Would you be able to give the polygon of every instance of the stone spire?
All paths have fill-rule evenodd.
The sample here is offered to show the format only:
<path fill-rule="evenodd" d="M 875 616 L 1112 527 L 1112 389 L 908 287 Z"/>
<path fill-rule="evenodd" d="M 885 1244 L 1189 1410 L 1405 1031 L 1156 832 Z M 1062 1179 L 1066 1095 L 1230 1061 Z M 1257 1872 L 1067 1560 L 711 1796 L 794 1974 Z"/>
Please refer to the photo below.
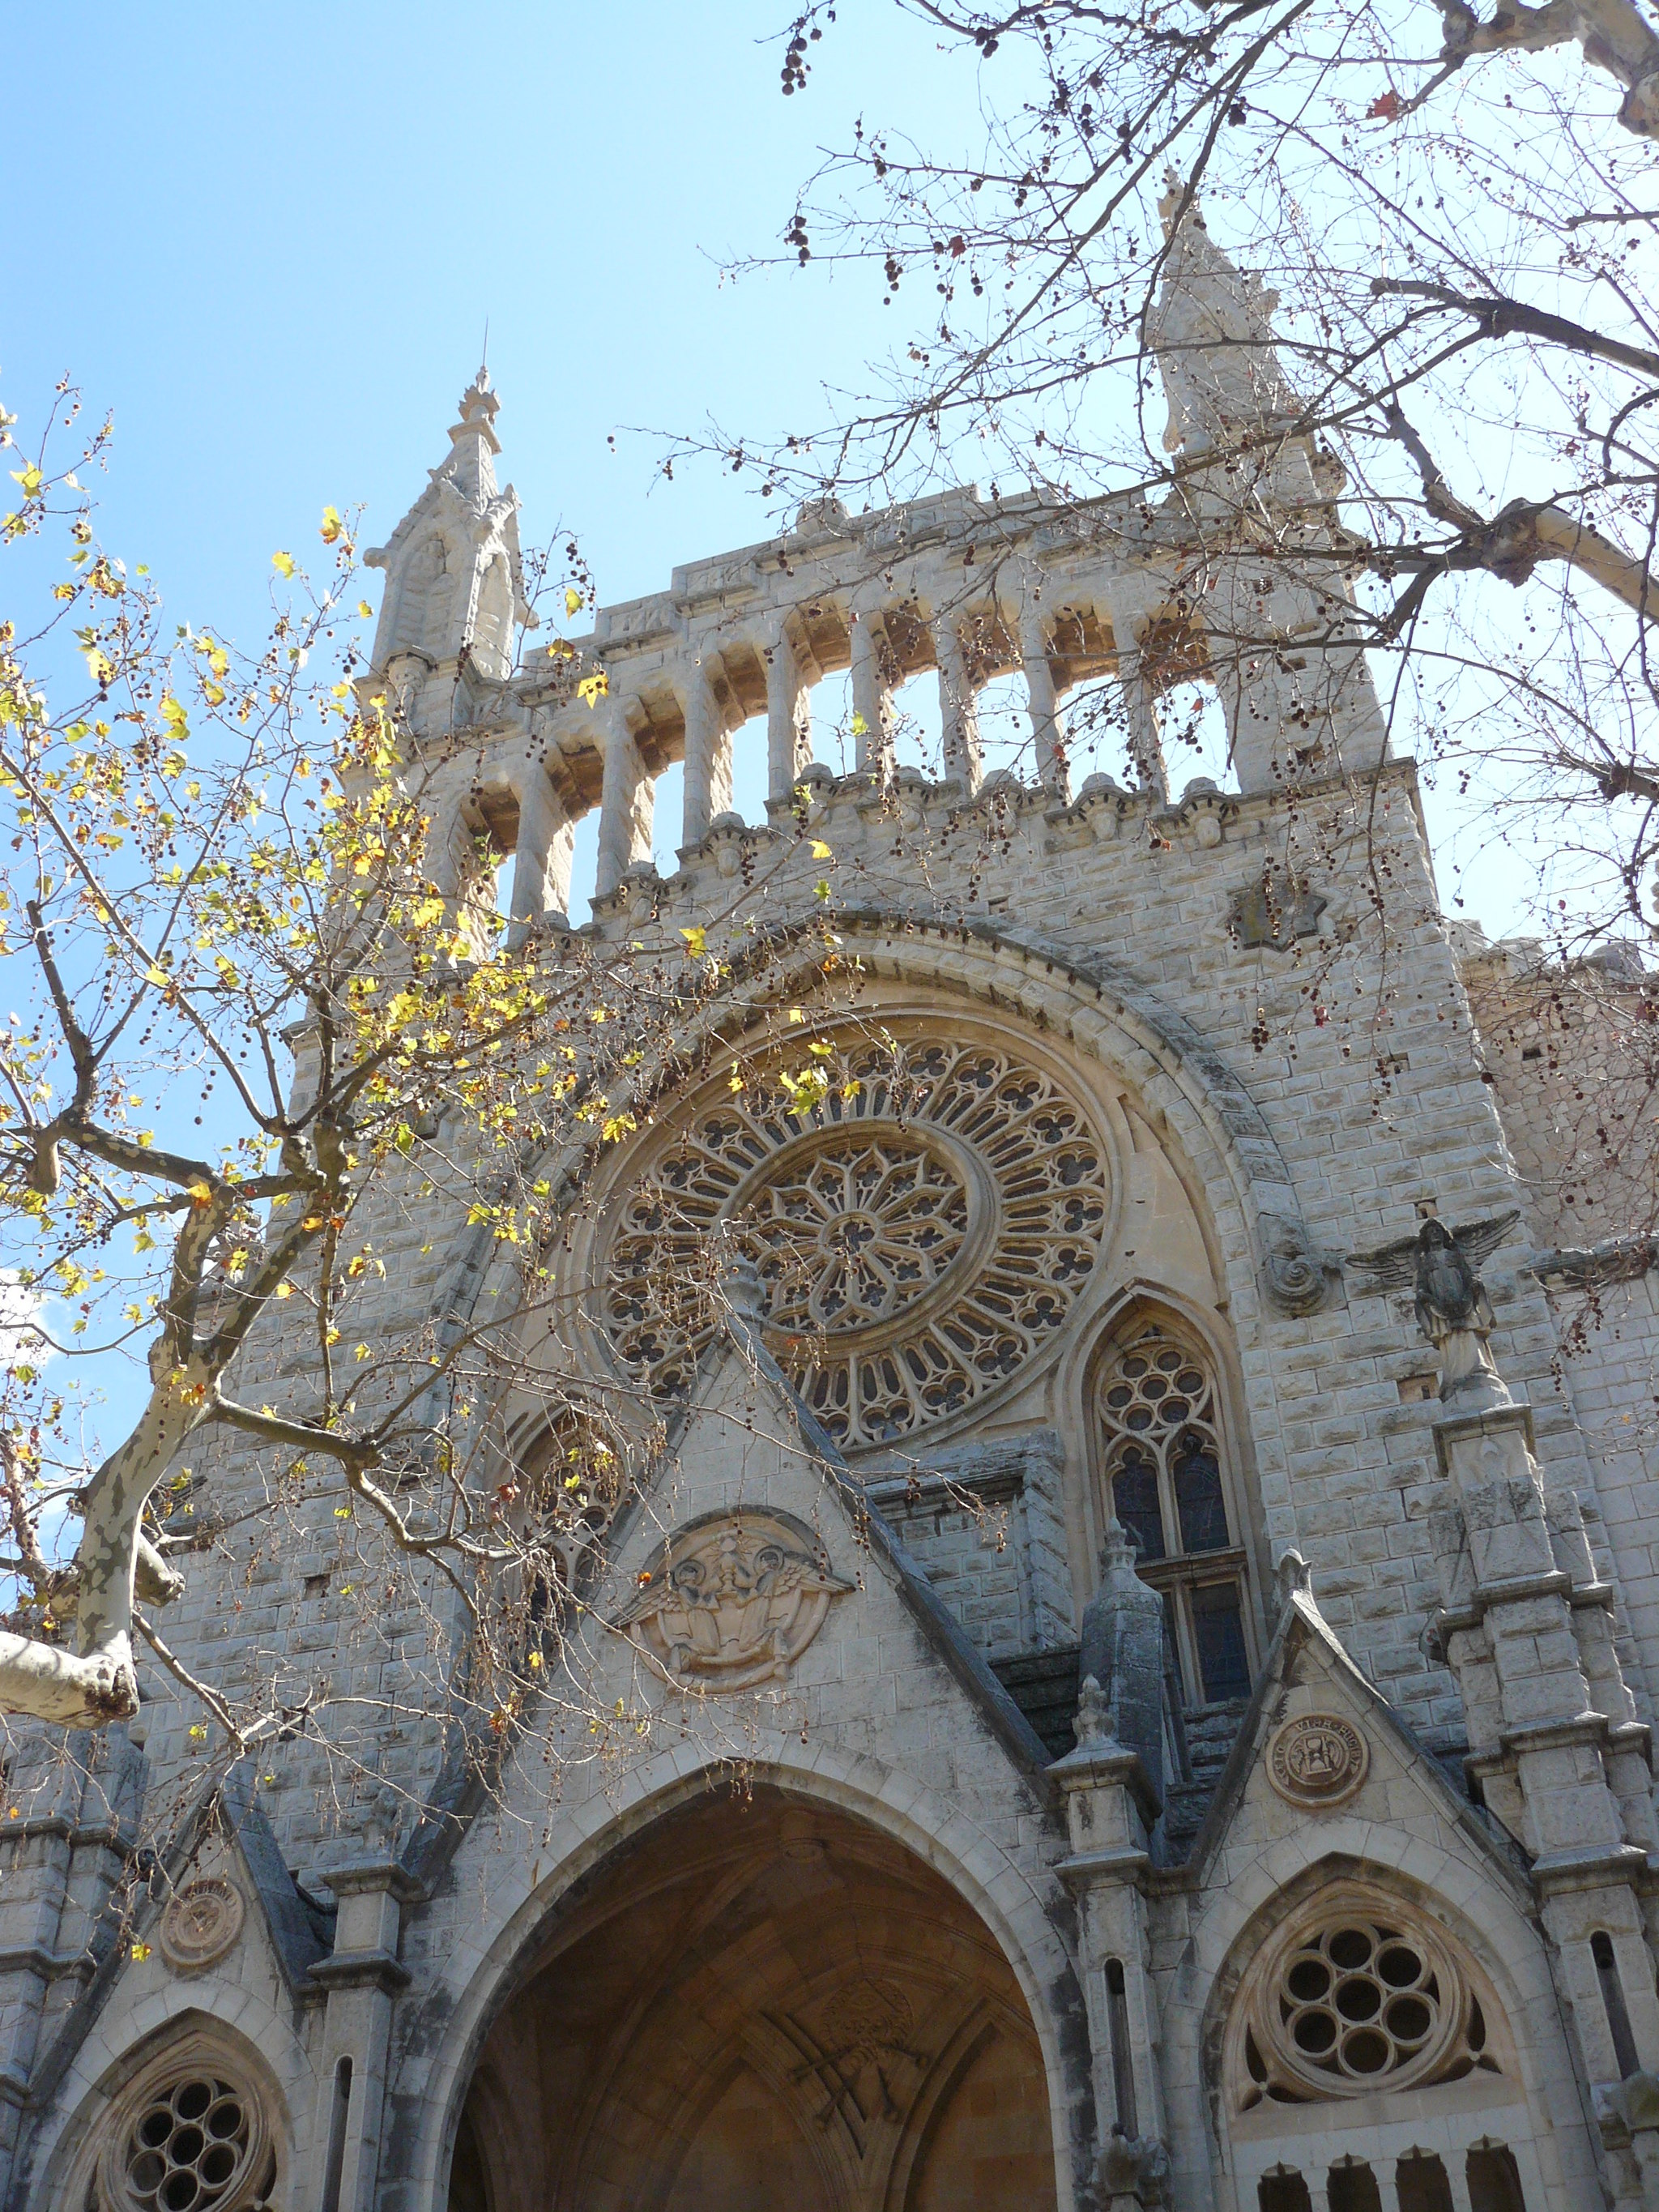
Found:
<path fill-rule="evenodd" d="M 435 473 L 447 473 L 474 505 L 484 508 L 498 496 L 494 464 L 501 449 L 494 425 L 500 403 L 492 387 L 487 367 L 482 365 L 459 402 L 460 418 L 448 431 L 453 451 L 448 461 Z"/>
<path fill-rule="evenodd" d="M 1239 443 L 1269 424 L 1295 417 L 1299 404 L 1279 362 L 1271 318 L 1279 296 L 1239 268 L 1210 236 L 1200 206 L 1171 170 L 1158 206 L 1166 240 L 1163 278 L 1148 331 L 1170 409 L 1164 445 L 1190 459 Z"/>
<path fill-rule="evenodd" d="M 501 447 L 495 426 L 500 402 L 482 366 L 459 403 L 459 419 L 449 428 L 450 453 L 429 474 L 428 484 L 385 545 L 365 552 L 366 565 L 386 569 L 387 584 L 373 653 L 373 680 L 394 688 L 417 731 L 435 716 L 453 721 L 451 696 L 458 680 L 501 683 L 513 668 L 515 625 L 535 628 L 537 617 L 524 599 L 518 527 L 519 499 L 512 486 L 499 488 L 495 467 Z"/>

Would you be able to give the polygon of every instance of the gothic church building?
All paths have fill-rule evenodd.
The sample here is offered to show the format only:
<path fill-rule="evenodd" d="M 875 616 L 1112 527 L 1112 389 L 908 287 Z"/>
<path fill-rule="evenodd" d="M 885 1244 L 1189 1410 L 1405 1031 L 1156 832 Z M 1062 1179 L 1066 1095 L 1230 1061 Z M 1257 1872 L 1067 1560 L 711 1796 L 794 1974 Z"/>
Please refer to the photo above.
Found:
<path fill-rule="evenodd" d="M 114 1948 L 98 1936 L 148 1803 L 187 1799 L 198 1710 L 154 1671 L 140 1721 L 76 1752 L 20 1735 L 0 1844 L 0 2206 L 33 2212 L 1568 2212 L 1659 2205 L 1659 1863 L 1650 1757 L 1659 1655 L 1654 1480 L 1620 1416 L 1652 1399 L 1651 1247 L 1626 1239 L 1566 1252 L 1531 1171 L 1539 1118 L 1471 1006 L 1503 955 L 1442 917 L 1412 763 L 1393 757 L 1370 672 L 1330 611 L 1339 472 L 1296 435 L 1261 295 L 1190 220 L 1176 234 L 1155 328 L 1182 483 L 1074 510 L 963 491 L 862 516 L 822 501 L 783 538 L 677 568 L 666 590 L 598 612 L 582 689 L 532 639 L 489 380 L 466 392 L 447 453 L 388 544 L 373 674 L 429 754 L 453 895 L 483 836 L 507 862 L 514 940 L 538 959 L 714 925 L 763 875 L 774 915 L 819 914 L 817 842 L 836 854 L 835 927 L 860 978 L 855 1010 L 784 925 L 744 985 L 742 1052 L 757 1066 L 814 1040 L 838 1080 L 794 1113 L 764 1110 L 726 1081 L 735 1006 L 700 998 L 693 1074 L 587 1165 L 561 1263 L 582 1296 L 540 1347 L 666 1423 L 646 1483 L 608 1527 L 568 1657 L 483 1790 L 459 1784 L 439 1731 L 384 1730 L 380 1790 L 331 1797 L 300 1741 L 233 1772 Z M 250 1579 L 204 1553 L 168 1632 L 191 1671 L 239 1693 L 278 1652 L 373 1711 L 383 1662 L 344 1637 L 327 1501 L 313 1529 Z M 1172 785 L 1158 727 L 1168 672 L 1208 623 L 1232 785 Z M 464 1224 L 426 1250 L 387 1224 L 386 1333 L 471 1310 L 484 1266 Z M 1108 684 L 1127 729 L 1133 782 L 1070 774 L 1068 697 Z M 975 698 L 994 678 L 1028 686 L 1028 772 L 984 774 Z M 894 695 L 922 671 L 940 687 L 941 775 L 892 766 Z M 841 775 L 813 755 L 810 694 L 849 671 L 859 757 Z M 692 1330 L 684 1287 L 711 1237 L 732 1254 L 720 1326 Z M 248 1369 L 295 1374 L 309 1324 L 274 1305 Z M 265 1476 L 228 1445 L 204 1470 L 216 1506 L 250 1507 Z M 597 1756 L 566 1756 L 561 1728 L 587 1711 L 640 1716 Z M 653 794 L 678 767 L 678 867 L 653 865 Z M 599 826 L 590 921 L 568 927 L 577 824 Z M 764 819 L 732 811 L 733 759 L 766 755 Z M 544 1450 L 529 1395 L 501 1415 L 518 1459 Z M 1245 508 L 1308 564 L 1252 562 Z M 1312 976 L 1381 1028 L 1311 1019 Z M 777 1224 L 816 1255 L 804 1278 L 769 1267 Z M 1605 1325 L 1567 1326 L 1594 1280 Z M 1192 545 L 1215 545 L 1195 614 Z"/>

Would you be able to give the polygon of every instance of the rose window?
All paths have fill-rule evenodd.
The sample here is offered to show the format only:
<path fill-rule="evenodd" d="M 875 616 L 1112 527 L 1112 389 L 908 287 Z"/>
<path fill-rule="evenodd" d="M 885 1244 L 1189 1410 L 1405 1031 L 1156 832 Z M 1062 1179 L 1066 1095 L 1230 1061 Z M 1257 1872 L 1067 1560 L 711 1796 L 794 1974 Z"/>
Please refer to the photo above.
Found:
<path fill-rule="evenodd" d="M 134 2125 L 126 2148 L 125 2179 L 130 2203 L 145 2212 L 209 2212 L 223 2204 L 251 2166 L 253 2151 L 247 2108 L 240 2094 L 222 2081 L 194 2075 L 157 2094 Z"/>
<path fill-rule="evenodd" d="M 1482 2008 L 1449 1944 L 1427 1928 L 1411 1929 L 1400 1919 L 1352 1912 L 1297 1927 L 1269 1950 L 1250 1978 L 1242 2008 L 1245 2015 L 1243 2109 L 1267 2098 L 1285 2103 L 1316 2101 L 1459 2079 L 1477 2068 L 1494 2071 Z"/>
<path fill-rule="evenodd" d="M 896 1439 L 975 1405 L 1053 1342 L 1096 1266 L 1108 1210 L 1103 1150 L 1084 1111 L 1050 1077 L 997 1046 L 889 1034 L 835 1043 L 798 1074 L 784 1051 L 740 1093 L 695 1116 L 622 1200 L 606 1261 L 602 1314 L 623 1364 L 665 1397 L 681 1394 L 715 1320 L 708 1285 L 717 1246 L 735 1244 L 759 1269 L 769 1343 L 836 1441 L 852 1449 Z"/>
<path fill-rule="evenodd" d="M 763 1278 L 772 1288 L 768 1317 L 780 1329 L 853 1329 L 879 1323 L 899 1312 L 938 1282 L 962 1249 L 969 1218 L 968 1184 L 949 1159 L 896 1133 L 888 1135 L 838 1134 L 790 1164 L 754 1194 L 744 1209 L 745 1241 L 761 1258 Z"/>

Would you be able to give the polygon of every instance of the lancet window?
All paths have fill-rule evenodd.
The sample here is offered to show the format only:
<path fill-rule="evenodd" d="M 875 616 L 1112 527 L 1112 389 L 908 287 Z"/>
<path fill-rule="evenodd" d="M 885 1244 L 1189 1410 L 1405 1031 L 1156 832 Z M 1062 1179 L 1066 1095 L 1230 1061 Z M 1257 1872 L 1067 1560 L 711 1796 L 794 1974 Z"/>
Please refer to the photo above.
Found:
<path fill-rule="evenodd" d="M 1096 1388 L 1096 1413 L 1107 1503 L 1137 1547 L 1139 1572 L 1163 1594 L 1186 1698 L 1192 1704 L 1216 1704 L 1249 1695 L 1250 1674 L 1244 1602 L 1246 1558 L 1227 1500 L 1214 1367 L 1196 1342 L 1158 1321 L 1132 1330 L 1107 1361 Z"/>

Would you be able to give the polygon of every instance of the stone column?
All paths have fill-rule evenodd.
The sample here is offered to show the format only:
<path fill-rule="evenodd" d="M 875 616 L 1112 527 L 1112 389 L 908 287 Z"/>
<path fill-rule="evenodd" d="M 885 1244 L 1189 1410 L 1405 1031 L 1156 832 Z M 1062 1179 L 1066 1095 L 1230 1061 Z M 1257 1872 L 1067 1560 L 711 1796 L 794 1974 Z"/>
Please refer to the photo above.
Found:
<path fill-rule="evenodd" d="M 563 809 L 540 763 L 532 760 L 526 768 L 519 796 L 519 817 L 508 921 L 521 936 L 525 928 L 550 909 L 563 912 L 568 908 L 572 851 L 571 831 Z"/>
<path fill-rule="evenodd" d="M 1042 787 L 1062 798 L 1069 796 L 1069 770 L 1066 757 L 1066 729 L 1048 655 L 1048 638 L 1039 607 L 1029 599 L 1022 605 L 1019 619 L 1020 649 L 1030 696 L 1036 777 Z"/>
<path fill-rule="evenodd" d="M 946 777 L 961 783 L 970 795 L 977 789 L 981 775 L 981 756 L 975 692 L 968 657 L 956 622 L 947 617 L 934 625 L 933 641 L 939 676 L 944 773 Z"/>
<path fill-rule="evenodd" d="M 699 660 L 685 670 L 679 681 L 684 719 L 684 763 L 683 846 L 688 849 L 700 843 L 714 817 L 730 807 L 732 787 L 731 747 L 708 663 Z"/>
<path fill-rule="evenodd" d="M 601 722 L 604 750 L 603 781 L 595 896 L 603 897 L 614 890 L 626 870 L 636 859 L 649 856 L 653 793 L 629 730 L 623 702 L 612 697 L 604 702 Z"/>
<path fill-rule="evenodd" d="M 850 618 L 851 684 L 854 725 L 856 770 L 884 778 L 890 765 L 890 706 L 883 659 L 883 643 L 879 614 L 872 607 L 854 605 Z"/>
<path fill-rule="evenodd" d="M 1079 1966 L 1089 2028 L 1100 2163 L 1097 2197 L 1113 2212 L 1164 2203 L 1169 2172 L 1166 2113 L 1158 2059 L 1160 2035 L 1158 2007 L 1147 1970 L 1148 1934 L 1144 1882 L 1150 1866 L 1149 1836 L 1160 1806 L 1140 1756 L 1111 1732 L 1117 1686 L 1110 1704 L 1092 1674 L 1085 1680 L 1074 1726 L 1078 1747 L 1049 1771 L 1066 1796 L 1071 1853 L 1056 1869 L 1079 1902 Z"/>
<path fill-rule="evenodd" d="M 327 1990 L 327 2007 L 321 2041 L 318 2124 L 314 2130 L 308 2201 L 326 2212 L 374 2212 L 381 2142 L 389 2045 L 394 2002 L 410 1978 L 398 1957 L 403 1907 L 423 1896 L 422 1886 L 392 1859 L 376 1859 L 342 1867 L 324 1877 L 339 1902 L 334 1950 L 311 1967 L 311 1978 Z"/>
<path fill-rule="evenodd" d="M 787 799 L 811 757 L 810 711 L 796 651 L 786 624 L 781 621 L 765 651 L 768 708 L 769 797 Z"/>
<path fill-rule="evenodd" d="M 1159 579 L 1139 573 L 1112 579 L 1105 593 L 1117 659 L 1117 675 L 1125 719 L 1127 750 L 1139 783 L 1164 799 L 1168 794 L 1167 772 L 1163 755 L 1154 690 L 1143 665 L 1140 646 L 1163 587 Z"/>

